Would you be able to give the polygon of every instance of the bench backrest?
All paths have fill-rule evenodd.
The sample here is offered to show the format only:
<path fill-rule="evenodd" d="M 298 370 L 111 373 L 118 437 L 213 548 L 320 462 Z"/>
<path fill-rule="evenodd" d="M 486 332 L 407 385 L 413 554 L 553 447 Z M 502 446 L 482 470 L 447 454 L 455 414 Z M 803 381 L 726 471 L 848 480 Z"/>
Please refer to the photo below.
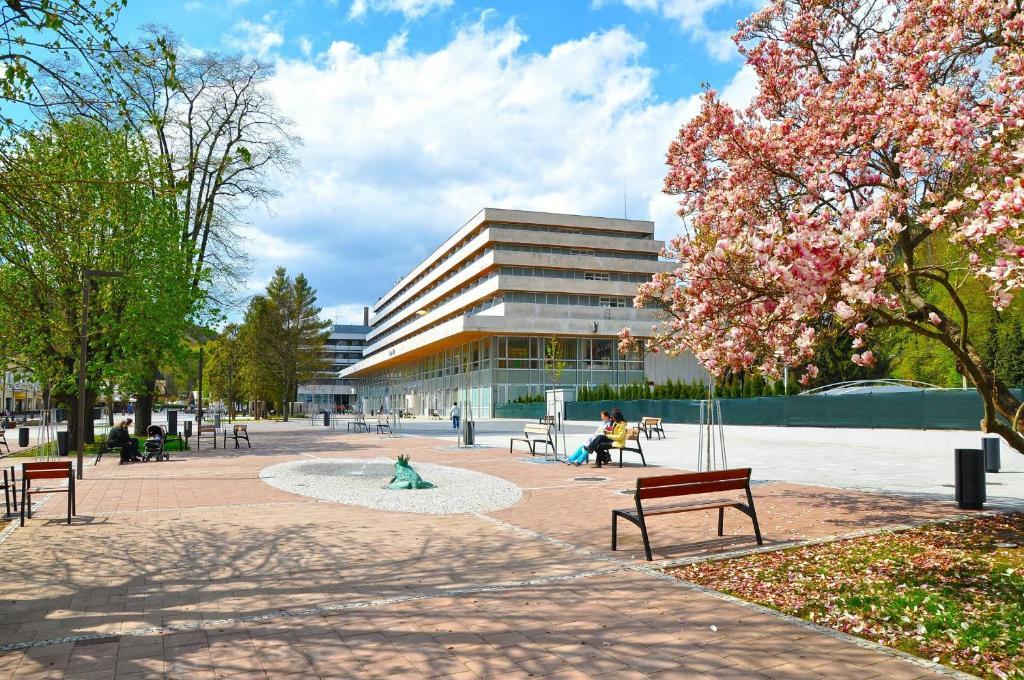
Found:
<path fill-rule="evenodd" d="M 555 424 L 556 420 L 555 416 L 546 415 L 539 419 L 539 424 Z"/>
<path fill-rule="evenodd" d="M 247 424 L 234 424 L 233 430 L 236 434 L 240 432 L 245 433 L 247 432 Z"/>
<path fill-rule="evenodd" d="M 39 462 L 23 463 L 22 468 L 23 478 L 28 480 L 39 479 L 54 479 L 69 478 L 72 471 L 72 463 L 69 461 L 54 461 L 50 462 Z"/>
<path fill-rule="evenodd" d="M 640 427 L 632 427 L 634 428 L 629 428 L 627 432 L 626 441 L 639 441 L 640 431 Z"/>
<path fill-rule="evenodd" d="M 663 419 L 659 417 L 643 417 L 641 420 L 641 424 L 646 426 L 649 425 L 660 425 Z"/>
<path fill-rule="evenodd" d="M 550 428 L 548 425 L 536 424 L 526 424 L 524 427 L 524 436 L 535 435 L 543 435 L 550 438 Z"/>
<path fill-rule="evenodd" d="M 741 468 L 717 471 L 638 478 L 635 496 L 637 501 L 651 499 L 709 493 L 748 489 L 752 468 Z"/>
<path fill-rule="evenodd" d="M 216 425 L 200 425 L 199 430 L 200 434 L 216 433 Z"/>

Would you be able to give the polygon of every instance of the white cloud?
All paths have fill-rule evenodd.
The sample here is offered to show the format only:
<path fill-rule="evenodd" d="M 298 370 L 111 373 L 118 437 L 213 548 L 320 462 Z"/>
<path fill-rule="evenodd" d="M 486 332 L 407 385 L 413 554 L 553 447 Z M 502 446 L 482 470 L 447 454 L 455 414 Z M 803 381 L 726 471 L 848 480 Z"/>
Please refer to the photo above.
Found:
<path fill-rule="evenodd" d="M 559 44 L 541 55 L 522 49 L 527 37 L 512 23 L 492 28 L 480 23 L 463 29 L 437 52 L 413 52 L 396 36 L 381 52 L 365 53 L 352 43 L 336 42 L 312 60 L 280 60 L 270 86 L 284 114 L 293 119 L 304 142 L 301 171 L 277 182 L 283 195 L 271 206 L 276 220 L 259 222 L 266 235 L 279 241 L 249 250 L 266 254 L 263 272 L 301 242 L 302 268 L 321 292 L 321 304 L 359 307 L 372 301 L 484 206 L 622 217 L 625 186 L 629 218 L 656 218 L 659 239 L 680 231 L 674 199 L 661 194 L 668 144 L 699 106 L 695 95 L 662 102 L 653 93 L 654 72 L 639 63 L 646 45 L 621 28 Z"/>
<path fill-rule="evenodd" d="M 284 38 L 281 32 L 276 28 L 270 26 L 268 22 L 256 23 L 243 19 L 236 23 L 231 32 L 223 37 L 224 44 L 230 48 L 238 50 L 257 57 L 264 58 L 275 48 L 283 44 Z"/>
<path fill-rule="evenodd" d="M 401 12 L 407 20 L 417 19 L 436 9 L 444 9 L 451 6 L 455 0 L 353 0 L 349 12 L 349 17 L 355 19 L 365 16 L 369 12 L 392 13 Z"/>
<path fill-rule="evenodd" d="M 301 36 L 297 39 L 297 43 L 302 53 L 306 58 L 310 57 L 312 53 L 313 45 L 310 39 L 306 36 Z"/>
<path fill-rule="evenodd" d="M 734 57 L 738 53 L 731 37 L 735 32 L 735 27 L 720 28 L 709 26 L 708 15 L 717 10 L 730 6 L 736 5 L 752 11 L 766 4 L 766 0 L 595 0 L 594 6 L 599 7 L 615 2 L 620 2 L 635 12 L 655 12 L 677 23 L 684 32 L 704 44 L 709 54 L 717 60 L 726 61 Z"/>

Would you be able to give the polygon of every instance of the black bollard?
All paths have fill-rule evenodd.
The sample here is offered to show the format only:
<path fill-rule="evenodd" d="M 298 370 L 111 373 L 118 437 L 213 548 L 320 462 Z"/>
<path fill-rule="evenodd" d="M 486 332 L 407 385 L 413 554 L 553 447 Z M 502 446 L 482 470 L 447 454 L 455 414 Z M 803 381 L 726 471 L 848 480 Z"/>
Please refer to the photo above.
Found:
<path fill-rule="evenodd" d="M 959 508 L 981 510 L 986 499 L 986 488 L 984 454 L 983 449 L 955 449 L 955 497 Z"/>
<path fill-rule="evenodd" d="M 1000 445 L 1000 439 L 997 437 L 984 437 L 982 441 L 985 455 L 985 470 L 989 473 L 999 473 L 1001 468 Z"/>

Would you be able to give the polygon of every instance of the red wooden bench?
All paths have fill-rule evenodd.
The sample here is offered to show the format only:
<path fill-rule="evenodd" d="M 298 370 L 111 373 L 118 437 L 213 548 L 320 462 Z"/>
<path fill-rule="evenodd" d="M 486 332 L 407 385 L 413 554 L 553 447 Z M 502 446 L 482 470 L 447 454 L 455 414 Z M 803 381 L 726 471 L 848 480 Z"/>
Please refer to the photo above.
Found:
<path fill-rule="evenodd" d="M 751 468 L 743 468 L 708 472 L 638 478 L 634 496 L 635 509 L 618 509 L 612 511 L 611 546 L 613 551 L 617 549 L 617 519 L 621 517 L 637 525 L 641 530 L 647 561 L 653 560 L 645 518 L 652 516 L 702 510 L 718 509 L 718 535 L 723 536 L 725 507 L 734 507 L 752 519 L 757 545 L 763 544 L 750 487 Z M 743 503 L 733 499 L 717 499 L 644 507 L 643 501 L 656 499 L 718 493 L 733 490 L 745 490 L 747 503 Z"/>
<path fill-rule="evenodd" d="M 20 526 L 25 526 L 26 508 L 29 519 L 32 517 L 31 496 L 35 494 L 60 493 L 68 493 L 68 508 L 67 523 L 71 524 L 71 517 L 76 514 L 75 499 L 75 480 L 72 463 L 68 461 L 55 461 L 51 462 L 43 462 L 23 463 L 22 468 L 22 495 L 20 511 Z M 48 479 L 67 479 L 67 486 L 58 486 L 32 487 L 32 481 Z"/>

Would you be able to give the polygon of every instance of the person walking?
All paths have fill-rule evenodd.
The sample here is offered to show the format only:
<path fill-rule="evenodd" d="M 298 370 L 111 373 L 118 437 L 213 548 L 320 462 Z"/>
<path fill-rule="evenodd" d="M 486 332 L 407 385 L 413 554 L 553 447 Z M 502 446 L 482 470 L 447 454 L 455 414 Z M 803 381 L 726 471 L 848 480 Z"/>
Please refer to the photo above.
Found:
<path fill-rule="evenodd" d="M 453 429 L 458 430 L 460 423 L 461 413 L 460 408 L 456 401 L 453 405 L 450 411 L 450 415 L 453 425 Z"/>

